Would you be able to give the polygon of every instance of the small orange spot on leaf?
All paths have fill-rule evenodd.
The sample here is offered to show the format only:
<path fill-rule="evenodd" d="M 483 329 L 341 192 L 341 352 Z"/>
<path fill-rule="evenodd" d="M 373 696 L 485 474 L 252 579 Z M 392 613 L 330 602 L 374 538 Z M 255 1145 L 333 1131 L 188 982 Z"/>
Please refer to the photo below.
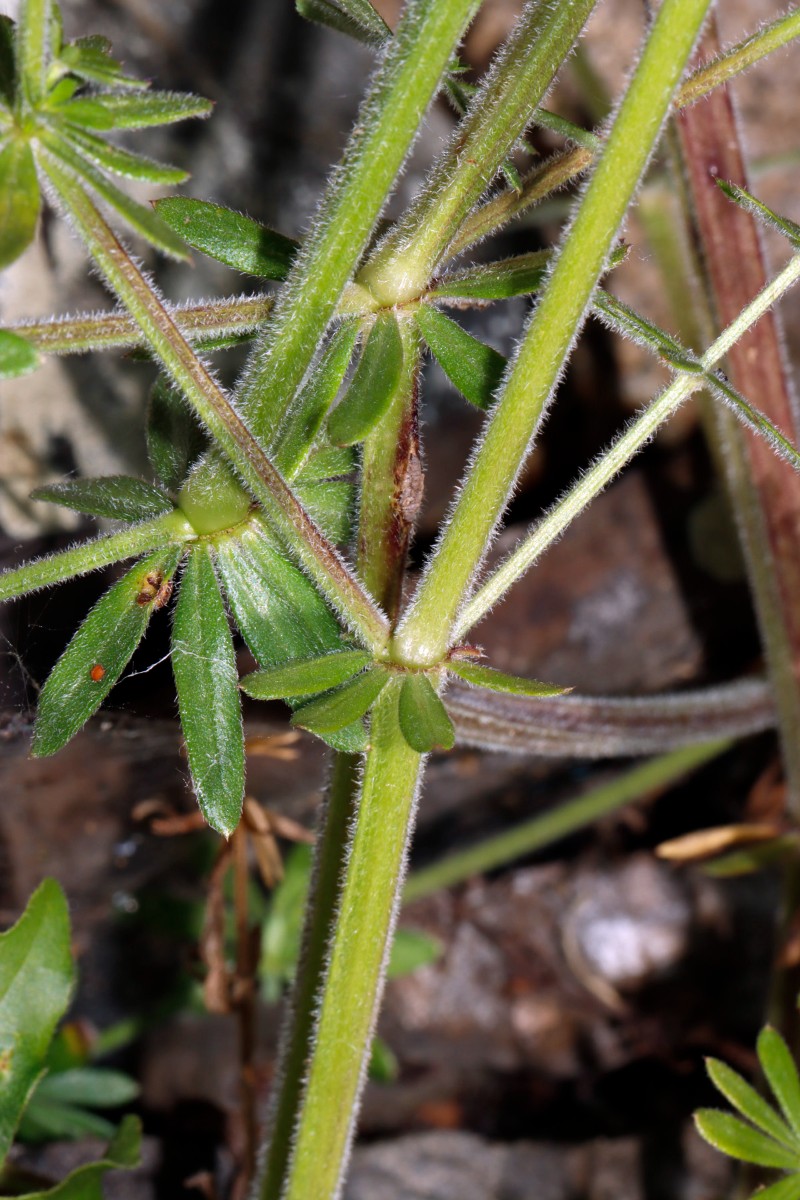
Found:
<path fill-rule="evenodd" d="M 93 682 L 98 683 L 102 681 L 106 673 L 105 667 L 101 663 L 96 663 L 91 668 L 90 673 L 90 677 Z"/>

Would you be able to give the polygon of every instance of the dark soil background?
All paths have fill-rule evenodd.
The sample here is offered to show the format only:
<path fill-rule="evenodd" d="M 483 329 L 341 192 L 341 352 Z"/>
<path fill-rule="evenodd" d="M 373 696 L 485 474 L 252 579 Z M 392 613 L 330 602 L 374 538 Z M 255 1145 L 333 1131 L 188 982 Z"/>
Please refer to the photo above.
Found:
<path fill-rule="evenodd" d="M 691 1110 L 714 1099 L 702 1066 L 710 1052 L 748 1071 L 767 1000 L 780 883 L 777 873 L 723 881 L 657 861 L 652 851 L 665 837 L 782 808 L 783 792 L 773 737 L 749 738 L 668 793 L 653 796 L 534 857 L 407 907 L 402 923 L 433 933 L 445 945 L 441 960 L 389 985 L 380 1031 L 400 1064 L 395 1082 L 368 1086 L 346 1200 L 712 1200 L 729 1186 L 729 1169 L 691 1130 Z M 105 713 L 54 760 L 28 760 L 30 709 L 53 661 L 104 583 L 95 575 L 7 609 L 0 615 L 3 801 L 0 811 L 0 926 L 13 922 L 42 876 L 54 874 L 69 897 L 81 981 L 71 1018 L 97 1030 L 133 1016 L 144 1031 L 112 1061 L 139 1078 L 146 1140 L 143 1171 L 107 1182 L 108 1197 L 131 1200 L 230 1195 L 241 1140 L 235 1019 L 201 1012 L 191 999 L 202 971 L 194 938 L 214 845 L 209 834 L 158 837 L 137 815 L 144 801 L 191 813 L 167 653 L 167 622 L 155 627 Z M 732 527 L 714 478 L 695 410 L 688 407 L 480 629 L 480 639 L 495 665 L 594 693 L 640 694 L 727 680 L 760 668 L 759 644 Z M 156 134 L 144 147 L 192 169 L 191 194 L 229 204 L 291 234 L 301 234 L 349 127 L 371 65 L 369 52 L 298 20 L 288 0 L 180 0 L 75 0 L 65 7 L 68 33 L 106 32 L 122 58 L 163 87 L 197 90 L 217 101 L 212 121 Z M 141 417 L 152 370 L 128 359 L 55 360 L 30 379 L 4 385 L 0 418 L 0 553 L 4 565 L 62 545 L 90 530 L 25 499 L 34 485 L 61 473 L 146 469 Z M 430 763 L 411 867 L 425 864 L 580 794 L 628 764 L 597 765 L 460 751 Z M 510 535 L 551 501 L 657 387 L 663 376 L 646 355 L 588 327 L 510 516 Z M 48 219 L 42 239 L 0 283 L 1 319 L 108 305 L 64 229 Z M 417 560 L 434 535 L 480 420 L 431 368 L 425 397 L 426 497 Z M 736 90 L 750 151 L 760 161 L 797 151 L 790 103 L 797 62 L 790 51 L 758 69 Z M 312 828 L 326 768 L 323 750 L 308 738 L 286 760 L 252 754 L 247 787 L 256 800 Z M 639 0 L 607 0 L 592 23 L 586 51 L 612 91 L 619 88 L 644 25 Z M 634 220 L 626 233 L 634 248 L 618 279 L 622 297 L 669 325 L 646 243 Z M 246 289 L 251 282 L 198 257 L 194 269 L 158 269 L 163 287 L 175 299 Z M 466 57 L 480 70 L 515 17 L 513 0 L 489 0 L 467 44 Z M 432 111 L 391 211 L 410 195 L 452 122 L 446 107 Z M 259 1007 L 256 1071 L 263 1108 L 268 1098 L 281 1015 L 277 1006 Z M 500 350 L 510 350 L 528 307 L 521 301 L 469 319 Z M 731 41 L 782 10 L 765 0 L 721 4 L 722 36 Z M 51 1144 L 19 1159 L 53 1178 L 93 1151 L 87 1144 Z M 791 167 L 758 172 L 759 195 L 800 220 Z M 557 233 L 558 205 L 540 221 L 517 226 L 502 239 L 501 254 L 533 249 Z M 253 740 L 285 729 L 284 714 L 255 706 L 246 713 Z M 553 105 L 586 120 L 574 80 L 566 79 Z M 785 309 L 790 351 L 797 349 L 800 311 L 796 297 Z M 785 250 L 769 242 L 776 265 Z"/>

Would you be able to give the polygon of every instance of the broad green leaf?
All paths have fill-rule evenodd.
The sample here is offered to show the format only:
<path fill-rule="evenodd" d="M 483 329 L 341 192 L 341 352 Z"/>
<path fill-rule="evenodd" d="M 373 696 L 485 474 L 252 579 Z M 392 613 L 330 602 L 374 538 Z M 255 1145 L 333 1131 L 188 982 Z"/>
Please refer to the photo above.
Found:
<path fill-rule="evenodd" d="M 345 34 L 362 43 L 376 47 L 382 46 L 392 36 L 392 32 L 368 0 L 340 0 L 336 3 L 331 0 L 296 0 L 296 7 L 299 14 L 306 19 Z"/>
<path fill-rule="evenodd" d="M 717 184 L 726 196 L 735 203 L 758 218 L 765 224 L 787 237 L 795 249 L 800 249 L 800 225 L 789 219 L 779 215 L 744 189 L 734 184 L 717 178 Z"/>
<path fill-rule="evenodd" d="M 309 579 L 277 550 L 269 535 L 260 525 L 254 523 L 241 533 L 219 541 L 217 547 L 217 565 L 235 621 L 257 662 L 263 666 L 271 666 L 318 656 L 342 647 L 339 625 L 324 600 Z"/>
<path fill-rule="evenodd" d="M 395 934 L 386 976 L 391 979 L 408 975 L 423 966 L 432 964 L 442 956 L 443 946 L 440 941 L 421 931 L 400 927 Z"/>
<path fill-rule="evenodd" d="M 718 1089 L 739 1113 L 776 1140 L 800 1153 L 800 1140 L 761 1095 L 734 1070 L 724 1063 L 714 1058 L 707 1058 L 706 1063 L 707 1071 L 712 1081 Z"/>
<path fill-rule="evenodd" d="M 489 667 L 457 660 L 448 663 L 448 670 L 474 686 L 487 688 L 494 691 L 529 697 L 545 697 L 563 694 L 571 689 L 507 674 Z"/>
<path fill-rule="evenodd" d="M 315 731 L 317 736 L 329 746 L 340 753 L 351 754 L 362 754 L 369 748 L 369 739 L 366 727 L 363 720 L 358 720 L 339 729 L 327 732 Z"/>
<path fill-rule="evenodd" d="M 292 718 L 292 724 L 320 734 L 334 733 L 360 720 L 369 710 L 389 680 L 387 671 L 379 667 L 374 667 L 333 691 L 298 708 Z"/>
<path fill-rule="evenodd" d="M 181 547 L 171 547 L 143 559 L 101 598 L 84 621 L 51 672 L 39 697 L 32 747 L 33 756 L 44 757 L 56 753 L 74 736 L 99 707 L 119 678 L 144 635 L 152 613 L 164 604 L 169 595 L 169 585 L 182 553 Z"/>
<path fill-rule="evenodd" d="M 328 422 L 328 437 L 334 445 L 349 446 L 362 441 L 377 424 L 390 405 L 400 379 L 403 362 L 403 347 L 396 319 L 391 313 L 377 316 L 368 336 L 352 380 L 340 403 L 332 412 Z"/>
<path fill-rule="evenodd" d="M 6 330 L 0 330 L 0 379 L 9 379 L 24 375 L 36 369 L 41 361 L 39 353 L 25 338 Z"/>
<path fill-rule="evenodd" d="M 82 130 L 75 130 L 70 135 L 72 142 L 98 166 L 103 169 L 133 180 L 168 186 L 181 184 L 189 177 L 186 171 L 122 149 Z"/>
<path fill-rule="evenodd" d="M 28 1194 L 21 1200 L 103 1200 L 102 1178 L 109 1170 L 132 1169 L 140 1164 L 141 1123 L 135 1116 L 127 1116 L 109 1144 L 104 1158 L 76 1169 L 61 1183 L 48 1190 Z"/>
<path fill-rule="evenodd" d="M 312 454 L 305 462 L 295 478 L 298 485 L 311 483 L 351 475 L 355 470 L 357 465 L 356 452 L 352 447 L 324 449 Z"/>
<path fill-rule="evenodd" d="M 44 1064 L 48 1046 L 57 1024 L 68 1006 L 74 982 L 74 969 L 70 949 L 70 925 L 65 897 L 58 883 L 48 879 L 38 887 L 20 920 L 0 937 L 0 1131 L 0 1167 L 6 1157 L 20 1118 Z"/>
<path fill-rule="evenodd" d="M 114 184 L 85 157 L 63 139 L 48 135 L 46 141 L 48 153 L 62 163 L 83 182 L 89 185 L 126 223 L 129 227 L 162 252 L 179 260 L 187 260 L 189 256 L 185 246 L 152 209 L 135 201 Z M 43 166 L 47 170 L 46 157 Z"/>
<path fill-rule="evenodd" d="M 733 1158 L 758 1165 L 788 1170 L 800 1170 L 800 1155 L 793 1153 L 731 1114 L 712 1109 L 702 1109 L 695 1113 L 695 1124 L 700 1134 L 715 1148 Z"/>
<path fill-rule="evenodd" d="M 255 699 L 268 700 L 311 695 L 331 689 L 345 682 L 363 669 L 373 658 L 367 651 L 351 650 L 293 662 L 249 674 L 240 681 L 241 690 Z"/>
<path fill-rule="evenodd" d="M 291 478 L 312 444 L 337 395 L 352 357 L 358 333 L 358 321 L 350 320 L 343 322 L 334 333 L 315 366 L 306 384 L 302 387 L 286 423 L 285 430 L 280 433 L 274 452 L 274 460 L 279 469 Z M 309 479 L 308 468 L 322 455 L 317 455 L 304 465 L 301 474 L 305 479 Z M 345 449 L 327 452 L 348 455 L 351 451 Z M 340 473 L 338 467 L 331 474 Z M 317 474 L 316 478 L 328 477 Z"/>
<path fill-rule="evenodd" d="M 777 1031 L 767 1026 L 760 1034 L 757 1043 L 758 1058 L 771 1089 L 779 1103 L 784 1114 L 795 1133 L 800 1135 L 800 1080 L 797 1067 L 785 1041 Z"/>
<path fill-rule="evenodd" d="M 22 1141 L 35 1142 L 58 1140 L 74 1140 L 91 1136 L 105 1138 L 113 1136 L 115 1126 L 106 1118 L 75 1105 L 39 1097 L 38 1088 L 21 1119 L 17 1137 Z"/>
<path fill-rule="evenodd" d="M 387 1084 L 396 1080 L 399 1073 L 399 1064 L 396 1056 L 389 1046 L 381 1037 L 376 1035 L 373 1040 L 368 1072 L 369 1077 L 373 1082 Z"/>
<path fill-rule="evenodd" d="M 41 203 L 41 199 L 33 154 L 26 141 L 10 141 L 0 145 L 0 269 L 9 265 L 27 248 L 34 236 Z"/>
<path fill-rule="evenodd" d="M 206 446 L 206 436 L 183 398 L 167 379 L 162 374 L 152 388 L 149 399 L 146 422 L 146 430 L 148 457 L 155 473 L 169 491 L 177 491 L 185 481 L 193 464 L 199 459 Z"/>
<path fill-rule="evenodd" d="M 428 678 L 424 674 L 408 673 L 403 680 L 398 707 L 400 728 L 407 743 L 419 753 L 428 753 L 437 748 L 448 750 L 455 744 L 455 731 L 447 711 Z"/>
<path fill-rule="evenodd" d="M 113 127 L 117 129 L 138 129 L 172 123 L 194 117 L 207 117 L 214 107 L 210 101 L 191 94 L 166 91 L 150 91 L 138 94 L 103 95 L 97 99 L 111 116 Z"/>
<path fill-rule="evenodd" d="M 261 930 L 261 954 L 259 960 L 259 974 L 264 997 L 269 1002 L 277 1002 L 284 988 L 293 980 L 299 955 L 303 922 L 311 868 L 311 848 L 306 845 L 296 845 L 289 851 L 284 863 L 284 877 L 272 893 L 266 918 Z"/>
<path fill-rule="evenodd" d="M 227 838 L 235 829 L 240 816 L 244 793 L 244 742 L 235 656 L 231 634 L 208 546 L 200 543 L 190 554 L 182 579 L 173 628 L 172 657 L 181 721 L 194 788 L 201 810 L 210 825 Z"/>
<path fill-rule="evenodd" d="M 483 410 L 490 407 L 506 366 L 506 358 L 493 348 L 479 341 L 439 310 L 430 305 L 422 305 L 416 312 L 417 322 L 428 346 L 449 379 L 467 400 Z"/>
<path fill-rule="evenodd" d="M 343 543 L 349 541 L 352 533 L 355 498 L 355 486 L 352 481 L 342 480 L 332 480 L 308 483 L 297 480 L 295 484 L 295 492 L 306 510 L 328 539 L 335 543 Z"/>
<path fill-rule="evenodd" d="M 235 211 L 210 202 L 183 197 L 168 197 L 155 202 L 154 206 L 161 220 L 172 229 L 191 247 L 216 260 L 245 273 L 264 278 L 276 280 L 285 279 L 299 248 L 298 243 Z"/>
<path fill-rule="evenodd" d="M 455 298 L 493 300 L 506 299 L 539 291 L 552 257 L 551 251 L 542 250 L 489 264 L 451 273 L 438 281 L 428 294 L 432 299 Z"/>
<path fill-rule="evenodd" d="M 0 14 L 0 103 L 4 103 L 11 107 L 14 101 L 16 77 L 15 66 L 15 46 L 14 23 L 10 17 Z"/>
<path fill-rule="evenodd" d="M 134 1079 L 120 1071 L 99 1067 L 76 1067 L 58 1072 L 51 1072 L 44 1077 L 37 1088 L 34 1098 L 67 1104 L 80 1105 L 93 1108 L 109 1108 L 131 1103 L 140 1094 L 140 1088 Z"/>
<path fill-rule="evenodd" d="M 120 475 L 94 478 L 80 478 L 42 486 L 31 492 L 31 499 L 58 504 L 81 513 L 125 521 L 138 521 L 161 515 L 172 510 L 174 506 L 168 496 L 157 487 L 140 479 Z"/>

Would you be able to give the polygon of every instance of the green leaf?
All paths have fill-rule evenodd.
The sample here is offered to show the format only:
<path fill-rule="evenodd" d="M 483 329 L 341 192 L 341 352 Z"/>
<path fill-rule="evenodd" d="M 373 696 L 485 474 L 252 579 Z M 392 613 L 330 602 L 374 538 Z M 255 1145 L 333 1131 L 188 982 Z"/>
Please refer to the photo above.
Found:
<path fill-rule="evenodd" d="M 119 678 L 145 633 L 151 614 L 167 599 L 169 583 L 175 571 L 182 552 L 181 547 L 170 547 L 142 560 L 101 598 L 83 622 L 50 674 L 39 697 L 32 747 L 33 756 L 44 757 L 56 753 L 74 736 L 99 707 Z"/>
<path fill-rule="evenodd" d="M 139 1085 L 129 1076 L 119 1071 L 106 1068 L 88 1067 L 76 1067 L 57 1072 L 51 1072 L 44 1077 L 37 1088 L 34 1099 L 44 1099 L 65 1104 L 80 1105 L 93 1108 L 110 1108 L 132 1103 L 140 1094 Z"/>
<path fill-rule="evenodd" d="M 309 578 L 290 562 L 277 550 L 271 537 L 261 525 L 253 522 L 246 530 L 219 541 L 216 550 L 218 571 L 223 582 L 234 619 L 248 646 L 259 664 L 266 667 L 319 656 L 331 651 L 341 649 L 342 643 L 338 622 Z"/>
<path fill-rule="evenodd" d="M 329 746 L 338 752 L 348 754 L 360 754 L 366 752 L 369 746 L 369 739 L 366 727 L 362 719 L 336 730 L 325 732 L 315 731 L 317 736 Z"/>
<path fill-rule="evenodd" d="M 148 456 L 155 473 L 169 490 L 177 491 L 185 481 L 191 468 L 206 448 L 207 439 L 196 418 L 178 391 L 163 374 L 152 388 L 149 399 L 146 422 L 146 432 Z"/>
<path fill-rule="evenodd" d="M 143 480 L 126 476 L 119 475 L 93 478 L 80 478 L 42 486 L 30 493 L 31 499 L 58 504 L 81 513 L 125 521 L 136 521 L 158 516 L 172 510 L 174 506 L 168 496 L 159 488 Z"/>
<path fill-rule="evenodd" d="M 718 1150 L 732 1158 L 762 1166 L 791 1170 L 800 1170 L 800 1155 L 791 1152 L 734 1116 L 714 1109 L 702 1109 L 695 1113 L 695 1124 L 702 1137 Z"/>
<path fill-rule="evenodd" d="M 296 7 L 299 14 L 308 20 L 349 36 L 360 42 L 377 48 L 383 46 L 392 36 L 392 32 L 368 0 L 339 0 L 338 4 L 329 0 L 296 0 Z"/>
<path fill-rule="evenodd" d="M 192 550 L 182 579 L 173 628 L 172 657 L 181 721 L 194 788 L 201 809 L 210 826 L 227 837 L 232 833 L 239 821 L 244 795 L 244 742 L 235 656 L 229 625 L 208 547 L 203 543 Z"/>
<path fill-rule="evenodd" d="M 303 922 L 311 868 L 311 848 L 306 845 L 296 845 L 289 852 L 284 863 L 284 877 L 272 894 L 267 915 L 262 927 L 259 972 L 264 998 L 269 1002 L 276 1002 L 280 997 L 284 987 L 292 982 L 299 955 Z"/>
<path fill-rule="evenodd" d="M 6 267 L 22 254 L 34 237 L 41 203 L 41 199 L 33 154 L 26 141 L 12 141 L 0 146 L 0 269 Z"/>
<path fill-rule="evenodd" d="M 15 54 L 15 42 L 14 23 L 10 17 L 0 14 L 0 101 L 11 107 L 14 101 L 16 85 Z"/>
<path fill-rule="evenodd" d="M 333 691 L 298 708 L 292 718 L 291 724 L 305 728 L 315 733 L 326 734 L 338 731 L 356 722 L 367 713 L 389 680 L 389 675 L 383 668 L 374 667 Z"/>
<path fill-rule="evenodd" d="M 403 679 L 399 701 L 399 722 L 404 737 L 410 746 L 419 753 L 428 753 L 436 748 L 450 750 L 455 742 L 455 733 L 452 722 L 442 702 L 429 680 L 424 674 L 410 673 Z"/>
<path fill-rule="evenodd" d="M 395 1081 L 399 1074 L 399 1064 L 396 1056 L 389 1046 L 381 1037 L 376 1035 L 373 1040 L 368 1072 L 369 1077 L 373 1082 L 387 1084 Z"/>
<path fill-rule="evenodd" d="M 355 499 L 355 486 L 352 481 L 340 480 L 331 480 L 308 483 L 297 480 L 295 484 L 295 493 L 305 509 L 327 538 L 334 543 L 343 543 L 349 541 L 353 528 L 353 518 Z"/>
<path fill-rule="evenodd" d="M 60 111 L 64 119 L 72 125 L 82 128 L 94 129 L 102 131 L 109 131 L 113 126 L 113 119 L 100 99 L 80 95 L 68 101 L 61 106 Z"/>
<path fill-rule="evenodd" d="M 336 397 L 350 362 L 358 333 L 358 321 L 351 320 L 342 322 L 329 341 L 306 383 L 301 389 L 283 430 L 279 436 L 274 455 L 276 466 L 290 478 L 307 453 Z M 345 449 L 328 452 L 347 455 L 353 452 Z M 308 480 L 308 463 L 303 466 L 302 475 Z M 317 455 L 312 458 L 312 462 L 321 457 Z M 342 474 L 353 468 L 349 466 Z M 325 478 L 317 473 L 316 478 Z M 340 473 L 336 470 L 330 474 Z"/>
<path fill-rule="evenodd" d="M 507 674 L 486 666 L 454 660 L 448 663 L 448 670 L 474 686 L 487 688 L 494 691 L 529 697 L 545 697 L 563 694 L 571 689 Z"/>
<path fill-rule="evenodd" d="M 757 1046 L 758 1057 L 770 1087 L 790 1125 L 796 1134 L 800 1135 L 800 1079 L 796 1065 L 785 1041 L 777 1031 L 767 1026 L 759 1035 Z"/>
<path fill-rule="evenodd" d="M 110 115 L 114 129 L 138 129 L 172 123 L 194 117 L 207 117 L 214 107 L 210 101 L 191 94 L 166 91 L 149 91 L 135 95 L 104 95 L 96 99 Z"/>
<path fill-rule="evenodd" d="M 21 1200 L 103 1200 L 102 1178 L 109 1170 L 132 1169 L 140 1164 L 141 1125 L 137 1117 L 127 1116 L 108 1146 L 105 1157 L 97 1162 L 77 1168 L 62 1182 L 49 1190 L 26 1194 Z"/>
<path fill-rule="evenodd" d="M 800 453 L 775 425 L 755 406 L 745 399 L 733 386 L 720 370 L 703 374 L 712 393 L 724 401 L 744 425 L 764 438 L 776 454 L 785 460 L 796 470 L 800 470 Z"/>
<path fill-rule="evenodd" d="M 39 353 L 25 338 L 6 330 L 0 330 L 0 379 L 9 379 L 24 375 L 36 369 L 41 361 Z"/>
<path fill-rule="evenodd" d="M 396 932 L 392 947 L 390 959 L 387 970 L 387 978 L 392 979 L 410 974 L 419 968 L 436 962 L 443 954 L 443 945 L 439 940 L 421 931 L 400 927 Z"/>
<path fill-rule="evenodd" d="M 74 130 L 70 135 L 70 140 L 100 168 L 133 180 L 168 186 L 182 184 L 189 176 L 186 171 L 122 149 L 82 130 Z"/>
<path fill-rule="evenodd" d="M 357 465 L 356 452 L 352 447 L 344 448 L 330 448 L 321 450 L 312 454 L 305 462 L 295 478 L 298 486 L 351 475 L 355 470 Z"/>
<path fill-rule="evenodd" d="M 273 280 L 285 280 L 299 248 L 298 243 L 233 210 L 210 202 L 183 197 L 168 197 L 155 202 L 154 206 L 160 218 L 190 246 L 208 256 L 242 272 Z"/>
<path fill-rule="evenodd" d="M 65 46 L 59 56 L 59 60 L 74 74 L 87 81 L 110 87 L 143 90 L 148 87 L 147 81 L 139 80 L 125 74 L 121 63 L 111 57 L 108 44 L 101 44 L 101 39 L 87 38 L 79 38 Z"/>
<path fill-rule="evenodd" d="M 765 1188 L 759 1189 L 751 1200 L 775 1200 L 800 1200 L 800 1175 L 795 1174 L 779 1180 L 775 1183 Z"/>
<path fill-rule="evenodd" d="M 671 335 L 605 291 L 598 289 L 593 300 L 594 309 L 602 321 L 616 332 L 651 350 L 664 361 L 677 370 L 698 374 L 704 374 L 703 365 L 695 355 Z"/>
<path fill-rule="evenodd" d="M 533 293 L 540 289 L 552 256 L 551 251 L 543 250 L 448 274 L 434 285 L 427 295 L 433 299 L 463 299 L 500 300 Z"/>
<path fill-rule="evenodd" d="M 706 1067 L 711 1080 L 728 1101 L 745 1117 L 771 1137 L 800 1153 L 800 1141 L 765 1099 L 736 1072 L 726 1064 L 714 1058 L 707 1058 Z"/>
<path fill-rule="evenodd" d="M 771 209 L 744 189 L 734 184 L 717 178 L 717 184 L 726 196 L 735 203 L 759 219 L 765 224 L 787 237 L 795 249 L 800 249 L 800 225 L 789 219 L 778 215 Z"/>
<path fill-rule="evenodd" d="M 87 184 L 137 233 L 156 248 L 176 259 L 186 261 L 189 257 L 185 246 L 157 215 L 151 209 L 135 201 L 114 184 L 86 158 L 65 141 L 50 135 L 46 140 L 48 154 L 67 166 L 83 183 Z M 47 170 L 47 156 L 42 155 L 44 169 Z"/>
<path fill-rule="evenodd" d="M 362 441 L 377 424 L 388 408 L 400 380 L 403 363 L 403 347 L 396 319 L 392 314 L 381 314 L 375 320 L 364 347 L 351 383 L 344 396 L 329 418 L 327 435 L 334 445 L 349 446 Z"/>
<path fill-rule="evenodd" d="M 363 669 L 373 658 L 367 651 L 351 650 L 293 662 L 249 674 L 240 681 L 240 686 L 245 693 L 256 699 L 269 700 L 311 695 L 329 690 L 345 682 Z"/>
<path fill-rule="evenodd" d="M 89 1136 L 107 1138 L 113 1135 L 115 1126 L 104 1117 L 75 1105 L 40 1098 L 38 1088 L 21 1120 L 18 1133 L 19 1140 L 30 1142 L 39 1142 L 57 1140 L 75 1140 Z"/>
<path fill-rule="evenodd" d="M 58 883 L 48 879 L 38 887 L 20 920 L 0 937 L 0 1133 L 0 1166 L 5 1160 L 20 1118 L 44 1064 L 48 1046 L 57 1024 L 68 1006 L 74 982 L 74 969 L 70 949 L 70 927 L 65 897 Z"/>
<path fill-rule="evenodd" d="M 422 305 L 416 312 L 417 322 L 428 346 L 449 379 L 467 400 L 483 410 L 490 407 L 506 366 L 506 358 L 493 348 L 482 343 L 432 305 Z"/>

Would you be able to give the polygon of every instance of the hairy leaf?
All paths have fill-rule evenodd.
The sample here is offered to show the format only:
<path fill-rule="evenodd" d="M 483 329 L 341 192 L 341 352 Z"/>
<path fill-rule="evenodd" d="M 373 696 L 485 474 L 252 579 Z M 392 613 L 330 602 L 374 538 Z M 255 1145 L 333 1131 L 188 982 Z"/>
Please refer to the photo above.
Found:
<path fill-rule="evenodd" d="M 550 251 L 542 250 L 489 264 L 453 272 L 437 282 L 427 294 L 433 299 L 463 299 L 500 300 L 539 291 L 552 255 Z"/>
<path fill-rule="evenodd" d="M 353 482 L 344 480 L 323 481 L 308 483 L 297 479 L 294 490 L 306 510 L 328 539 L 335 543 L 343 543 L 349 540 L 352 533 L 355 487 Z"/>
<path fill-rule="evenodd" d="M 126 521 L 136 521 L 158 516 L 172 510 L 174 506 L 168 496 L 157 487 L 143 480 L 132 477 L 119 475 L 93 478 L 80 478 L 42 486 L 30 493 L 31 499 L 54 503 L 85 514 Z"/>
<path fill-rule="evenodd" d="M 190 118 L 208 116 L 214 107 L 210 101 L 191 94 L 166 91 L 149 91 L 144 93 L 133 95 L 116 94 L 104 95 L 98 100 L 110 115 L 114 129 L 137 129 L 172 123 Z"/>
<path fill-rule="evenodd" d="M 298 243 L 233 210 L 210 202 L 183 197 L 168 197 L 155 202 L 154 206 L 160 218 L 190 246 L 208 256 L 242 272 L 267 279 L 284 280 L 299 249 Z"/>
<path fill-rule="evenodd" d="M 36 349 L 25 338 L 6 330 L 0 330 L 0 379 L 9 379 L 24 375 L 36 369 L 40 363 L 41 359 Z"/>
<path fill-rule="evenodd" d="M 297 486 L 331 479 L 352 474 L 356 468 L 357 463 L 356 452 L 352 447 L 324 449 L 312 454 L 303 465 L 296 477 Z"/>
<path fill-rule="evenodd" d="M 0 1121 L 0 1167 L 6 1157 L 21 1115 L 44 1065 L 47 1049 L 57 1024 L 68 1006 L 74 982 L 74 971 L 70 948 L 70 927 L 65 897 L 58 883 L 48 879 L 38 887 L 20 920 L 0 937 Z"/>
<path fill-rule="evenodd" d="M 770 1087 L 795 1134 L 800 1135 L 800 1080 L 797 1067 L 785 1041 L 778 1032 L 771 1027 L 767 1027 L 760 1033 L 757 1044 L 758 1057 Z"/>
<path fill-rule="evenodd" d="M 363 669 L 371 660 L 371 655 L 366 651 L 350 650 L 293 662 L 252 673 L 241 680 L 240 685 L 245 693 L 256 699 L 267 700 L 309 695 L 329 690 L 345 682 Z"/>
<path fill-rule="evenodd" d="M 776 1140 L 800 1152 L 800 1141 L 788 1126 L 758 1092 L 737 1073 L 724 1063 L 714 1058 L 708 1058 L 706 1062 L 706 1067 L 711 1080 L 728 1101 L 746 1118 Z"/>
<path fill-rule="evenodd" d="M 327 734 L 338 731 L 360 720 L 370 709 L 390 678 L 383 668 L 375 667 L 333 691 L 298 708 L 292 718 L 292 723 L 316 733 Z"/>
<path fill-rule="evenodd" d="M 474 686 L 487 688 L 494 691 L 530 697 L 544 697 L 564 694 L 571 689 L 507 674 L 486 666 L 455 660 L 448 663 L 448 670 Z"/>
<path fill-rule="evenodd" d="M 103 169 L 132 180 L 168 186 L 177 185 L 183 182 L 189 177 L 186 171 L 122 149 L 82 130 L 75 130 L 70 134 L 72 142 L 98 166 Z"/>
<path fill-rule="evenodd" d="M 714 1147 L 732 1158 L 762 1166 L 791 1170 L 800 1170 L 800 1157 L 732 1115 L 713 1109 L 702 1109 L 695 1113 L 695 1124 L 701 1135 Z"/>
<path fill-rule="evenodd" d="M 148 456 L 154 471 L 167 489 L 177 491 L 185 481 L 191 468 L 205 449 L 207 442 L 206 436 L 188 406 L 179 393 L 165 377 L 161 376 L 151 390 L 147 412 L 146 429 Z"/>
<path fill-rule="evenodd" d="M 789 219 L 779 215 L 761 201 L 742 188 L 732 183 L 718 179 L 717 184 L 727 197 L 759 219 L 765 224 L 787 237 L 795 249 L 800 249 L 800 225 Z"/>
<path fill-rule="evenodd" d="M 392 32 L 368 0 L 317 0 L 296 0 L 296 7 L 299 14 L 306 19 L 345 34 L 360 42 L 377 48 L 383 45 L 392 36 Z"/>
<path fill-rule="evenodd" d="M 168 594 L 168 588 L 182 552 L 180 547 L 173 547 L 144 558 L 101 598 L 78 629 L 48 678 L 39 698 L 31 753 L 40 757 L 54 754 L 71 739 L 99 707 L 119 678 L 145 633 L 152 612 L 163 604 Z"/>
<path fill-rule="evenodd" d="M 333 411 L 328 421 L 328 436 L 334 445 L 347 446 L 361 442 L 377 424 L 390 405 L 401 375 L 403 360 L 403 347 L 396 318 L 389 313 L 377 317 L 368 336 L 351 383 L 340 403 Z"/>
<path fill-rule="evenodd" d="M 448 750 L 453 747 L 455 740 L 455 731 L 447 711 L 428 678 L 423 674 L 411 673 L 403 679 L 399 700 L 399 722 L 404 737 L 410 746 L 419 753 L 427 753 L 437 748 Z"/>
<path fill-rule="evenodd" d="M 307 382 L 301 390 L 287 420 L 285 432 L 281 431 L 276 446 L 274 456 L 277 467 L 291 477 L 312 444 L 340 388 L 351 359 L 358 334 L 358 322 L 352 320 L 343 322 L 332 336 Z M 306 463 L 301 471 L 304 478 L 309 479 Z M 341 472 L 338 468 L 330 474 L 345 473 L 349 468 Z M 347 455 L 348 450 L 339 450 L 339 454 Z M 317 474 L 315 478 L 327 477 Z"/>
<path fill-rule="evenodd" d="M 182 727 L 194 789 L 203 814 L 210 825 L 227 838 L 235 829 L 240 816 L 244 794 L 244 742 L 234 649 L 228 621 L 208 547 L 203 543 L 191 551 L 182 579 L 172 636 L 172 660 Z"/>
<path fill-rule="evenodd" d="M 506 367 L 506 358 L 493 348 L 479 341 L 439 310 L 429 305 L 421 305 L 416 314 L 417 322 L 429 348 L 450 380 L 466 399 L 484 411 L 489 408 Z"/>
<path fill-rule="evenodd" d="M 33 154 L 29 145 L 23 141 L 10 141 L 0 145 L 0 269 L 6 267 L 22 254 L 34 237 L 41 203 L 41 199 Z"/>

